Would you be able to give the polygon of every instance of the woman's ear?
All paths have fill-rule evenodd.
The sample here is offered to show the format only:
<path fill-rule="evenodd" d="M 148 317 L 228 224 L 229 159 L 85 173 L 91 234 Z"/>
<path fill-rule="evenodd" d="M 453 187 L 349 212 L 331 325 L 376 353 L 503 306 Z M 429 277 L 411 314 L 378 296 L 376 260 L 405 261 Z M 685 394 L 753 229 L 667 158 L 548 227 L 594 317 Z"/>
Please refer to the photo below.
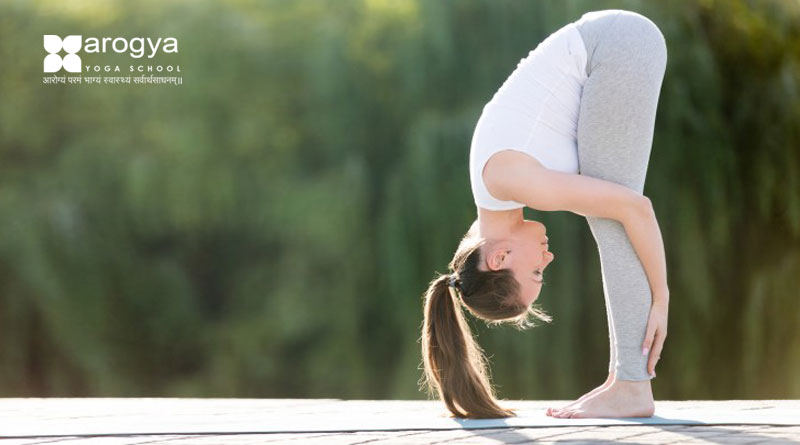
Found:
<path fill-rule="evenodd" d="M 505 246 L 497 245 L 490 249 L 487 258 L 487 267 L 491 270 L 499 270 L 505 268 L 510 267 L 511 263 L 511 259 L 510 252 L 512 251 Z"/>

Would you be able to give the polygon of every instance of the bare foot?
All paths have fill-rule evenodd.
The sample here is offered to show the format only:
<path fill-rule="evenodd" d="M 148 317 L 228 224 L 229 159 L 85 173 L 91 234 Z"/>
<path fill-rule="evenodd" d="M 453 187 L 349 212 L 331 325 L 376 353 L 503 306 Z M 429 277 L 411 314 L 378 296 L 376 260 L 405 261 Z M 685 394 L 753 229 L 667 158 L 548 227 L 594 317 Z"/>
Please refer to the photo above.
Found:
<path fill-rule="evenodd" d="M 640 381 L 633 381 L 615 380 L 610 386 L 589 397 L 570 408 L 564 409 L 553 415 L 553 417 L 563 418 L 632 417 L 650 417 L 654 414 L 655 408 L 650 380 Z"/>
<path fill-rule="evenodd" d="M 553 408 L 551 407 L 547 408 L 546 413 L 547 416 L 554 416 L 554 414 L 562 410 L 571 408 L 584 400 L 605 389 L 611 385 L 614 380 L 615 372 L 611 372 L 604 383 L 587 393 L 583 395 L 578 399 L 560 408 Z"/>

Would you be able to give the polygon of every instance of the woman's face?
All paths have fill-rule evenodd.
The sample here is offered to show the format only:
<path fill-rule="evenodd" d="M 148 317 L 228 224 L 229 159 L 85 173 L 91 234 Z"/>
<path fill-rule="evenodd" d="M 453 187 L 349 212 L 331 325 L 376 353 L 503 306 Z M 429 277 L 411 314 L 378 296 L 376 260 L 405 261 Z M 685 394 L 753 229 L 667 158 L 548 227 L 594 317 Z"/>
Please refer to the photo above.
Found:
<path fill-rule="evenodd" d="M 487 247 L 483 254 L 486 269 L 491 270 L 510 269 L 521 286 L 521 304 L 530 305 L 537 299 L 542 288 L 545 269 L 554 258 L 554 254 L 548 250 L 548 240 L 545 227 L 541 222 L 530 220 L 523 220 L 522 224 L 516 226 L 510 236 L 490 242 L 491 247 Z"/>
<path fill-rule="evenodd" d="M 528 305 L 537 300 L 542 287 L 546 268 L 554 259 L 554 254 L 548 250 L 548 240 L 545 227 L 541 222 L 530 220 L 524 220 L 522 226 L 512 235 L 509 255 L 510 263 L 509 267 L 513 272 L 521 287 L 521 296 L 523 304 Z"/>

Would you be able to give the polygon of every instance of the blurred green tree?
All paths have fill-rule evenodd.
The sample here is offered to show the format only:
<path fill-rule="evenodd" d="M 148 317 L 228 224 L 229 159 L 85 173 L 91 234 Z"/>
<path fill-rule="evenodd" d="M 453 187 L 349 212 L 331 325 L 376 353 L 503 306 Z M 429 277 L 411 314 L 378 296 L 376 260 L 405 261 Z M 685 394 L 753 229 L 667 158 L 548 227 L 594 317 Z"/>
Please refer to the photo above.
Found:
<path fill-rule="evenodd" d="M 711 0 L 567 2 L 375 0 L 60 2 L 0 2 L 0 78 L 0 308 L 0 393 L 4 396 L 135 396 L 424 398 L 418 388 L 422 291 L 436 270 L 443 272 L 459 240 L 475 216 L 467 169 L 470 138 L 482 108 L 518 61 L 553 31 L 591 9 L 632 9 L 653 19 L 665 33 L 669 54 L 645 192 L 654 203 L 666 243 L 671 294 L 670 329 L 654 387 L 657 398 L 791 398 L 800 395 L 800 167 L 800 19 L 800 3 L 780 1 Z M 471 322 L 490 358 L 494 380 L 503 398 L 568 398 L 605 378 L 608 344 L 597 249 L 583 217 L 563 212 L 527 211 L 525 216 L 543 221 L 558 257 L 540 301 L 556 321 L 525 334 Z M 180 53 L 135 63 L 180 64 L 184 82 L 181 86 L 101 85 L 41 85 L 40 36 L 51 35 L 177 37 Z M 84 54 L 84 64 L 130 64 L 128 56 Z"/>

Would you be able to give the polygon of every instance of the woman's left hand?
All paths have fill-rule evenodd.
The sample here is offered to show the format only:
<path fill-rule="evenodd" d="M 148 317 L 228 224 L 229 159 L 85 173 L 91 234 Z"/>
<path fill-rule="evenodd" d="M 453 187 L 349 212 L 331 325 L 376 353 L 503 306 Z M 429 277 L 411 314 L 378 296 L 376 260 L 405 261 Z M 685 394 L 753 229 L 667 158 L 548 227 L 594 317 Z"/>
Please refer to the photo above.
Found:
<path fill-rule="evenodd" d="M 647 355 L 646 348 L 649 352 L 649 358 L 647 364 L 647 370 L 653 376 L 655 376 L 655 366 L 660 357 L 664 342 L 667 335 L 668 307 L 668 303 L 653 303 L 650 310 L 645 340 L 643 344 L 643 354 Z"/>

